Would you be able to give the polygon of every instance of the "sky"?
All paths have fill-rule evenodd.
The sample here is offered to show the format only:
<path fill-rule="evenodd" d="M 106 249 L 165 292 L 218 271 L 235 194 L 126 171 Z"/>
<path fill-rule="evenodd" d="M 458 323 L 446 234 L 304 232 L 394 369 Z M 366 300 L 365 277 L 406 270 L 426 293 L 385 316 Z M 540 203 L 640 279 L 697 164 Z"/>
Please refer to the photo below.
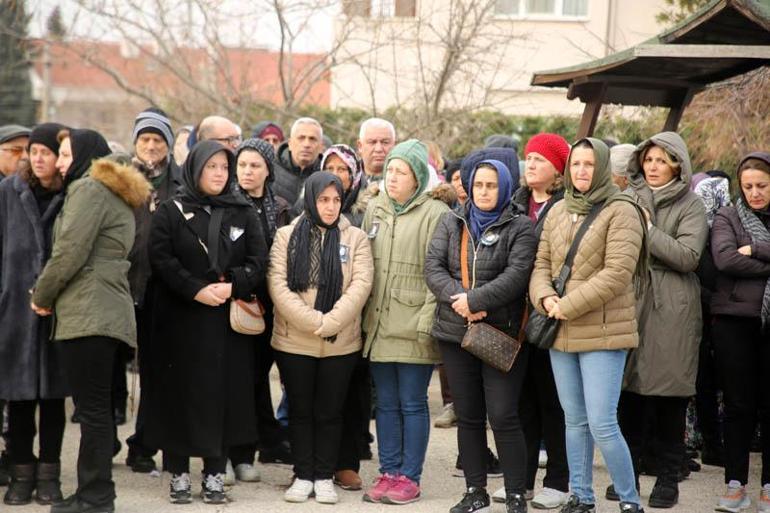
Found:
<path fill-rule="evenodd" d="M 152 6 L 159 3 L 169 10 L 169 30 L 178 30 L 187 25 L 184 20 L 188 19 L 188 5 L 197 3 L 195 0 L 61 0 L 27 0 L 27 9 L 31 17 L 29 32 L 32 37 L 42 37 L 45 33 L 45 21 L 56 5 L 60 6 L 64 22 L 70 36 L 83 37 L 116 41 L 120 37 L 114 30 L 110 30 L 99 17 L 82 9 L 80 5 L 102 3 L 128 14 L 128 4 L 134 4 L 145 7 L 149 14 L 153 11 Z M 197 0 L 216 7 L 208 15 L 217 19 L 222 41 L 229 46 L 242 46 L 276 49 L 279 44 L 279 24 L 271 6 L 272 0 L 239 1 L 235 0 Z M 286 5 L 290 26 L 300 31 L 293 49 L 298 52 L 322 52 L 330 49 L 333 39 L 333 19 L 337 8 L 333 6 L 322 9 L 308 8 L 309 3 L 316 4 L 322 0 L 277 0 Z M 143 24 L 157 22 L 151 14 L 141 18 L 134 9 L 132 18 Z M 198 28 L 198 37 L 202 31 L 202 13 L 193 13 L 192 18 Z M 130 26 L 124 22 L 123 27 Z"/>

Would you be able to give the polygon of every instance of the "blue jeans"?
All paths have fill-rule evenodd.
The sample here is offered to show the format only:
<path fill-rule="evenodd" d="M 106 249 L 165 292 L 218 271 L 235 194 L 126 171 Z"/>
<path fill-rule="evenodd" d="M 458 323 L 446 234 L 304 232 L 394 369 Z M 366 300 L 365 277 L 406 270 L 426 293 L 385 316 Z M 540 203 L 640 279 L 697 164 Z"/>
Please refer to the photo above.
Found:
<path fill-rule="evenodd" d="M 595 498 L 592 483 L 592 468 L 594 452 L 594 442 L 598 445 L 611 477 L 617 494 L 623 502 L 641 504 L 635 484 L 635 479 L 630 451 L 618 425 L 617 410 L 626 359 L 626 350 L 595 351 L 579 353 L 568 353 L 551 350 L 550 355 L 559 398 L 565 415 L 565 434 L 571 491 L 583 503 L 594 504 Z"/>
<path fill-rule="evenodd" d="M 370 368 L 376 391 L 376 427 L 380 468 L 380 473 L 401 474 L 419 484 L 427 449 L 430 427 L 427 392 L 434 366 L 429 364 L 387 363 L 371 362 Z"/>

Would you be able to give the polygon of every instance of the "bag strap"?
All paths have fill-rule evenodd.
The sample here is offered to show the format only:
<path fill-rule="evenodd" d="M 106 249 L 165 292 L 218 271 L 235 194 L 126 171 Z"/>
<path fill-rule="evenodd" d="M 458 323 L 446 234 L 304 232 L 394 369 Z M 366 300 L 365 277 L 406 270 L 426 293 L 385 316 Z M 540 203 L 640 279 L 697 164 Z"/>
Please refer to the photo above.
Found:
<path fill-rule="evenodd" d="M 470 284 L 468 266 L 468 246 L 469 238 L 468 231 L 465 227 L 462 230 L 460 254 L 460 258 L 461 274 L 462 284 L 463 288 L 468 289 L 470 288 Z"/>
<path fill-rule="evenodd" d="M 213 208 L 208 228 L 207 239 L 208 252 L 209 262 L 212 270 L 219 276 L 222 274 L 219 268 L 218 256 L 219 250 L 219 234 L 221 230 L 222 223 L 224 212 L 224 208 Z"/>
<path fill-rule="evenodd" d="M 606 203 L 602 202 L 593 205 L 577 232 L 572 242 L 559 275 L 555 281 L 556 291 L 559 296 L 563 295 L 566 283 L 571 273 L 572 265 L 581 241 L 583 237 L 595 219 L 603 208 Z"/>

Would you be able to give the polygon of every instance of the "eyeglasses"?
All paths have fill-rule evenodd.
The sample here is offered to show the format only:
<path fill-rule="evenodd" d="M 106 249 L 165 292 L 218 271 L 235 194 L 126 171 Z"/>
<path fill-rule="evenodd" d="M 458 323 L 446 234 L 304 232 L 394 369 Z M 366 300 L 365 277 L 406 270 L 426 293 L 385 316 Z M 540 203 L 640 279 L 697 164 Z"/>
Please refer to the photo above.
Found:
<path fill-rule="evenodd" d="M 14 146 L 12 147 L 4 147 L 0 148 L 0 150 L 11 153 L 11 154 L 15 156 L 19 156 L 23 154 L 25 152 L 25 148 L 23 147 L 18 146 Z"/>
<path fill-rule="evenodd" d="M 241 144 L 240 143 L 242 142 L 242 138 L 239 134 L 234 136 L 217 138 L 213 138 L 211 139 L 222 143 L 224 144 L 235 145 Z"/>

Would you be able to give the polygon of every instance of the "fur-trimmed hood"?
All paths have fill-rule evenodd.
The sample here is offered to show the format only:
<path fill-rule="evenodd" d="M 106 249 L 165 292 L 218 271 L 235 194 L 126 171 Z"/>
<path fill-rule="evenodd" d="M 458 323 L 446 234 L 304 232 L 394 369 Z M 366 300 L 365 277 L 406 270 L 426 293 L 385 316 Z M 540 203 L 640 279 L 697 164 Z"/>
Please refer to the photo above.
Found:
<path fill-rule="evenodd" d="M 119 164 L 111 160 L 104 158 L 93 162 L 89 175 L 90 177 L 106 186 L 112 192 L 119 197 L 129 206 L 134 209 L 145 203 L 149 197 L 152 187 L 145 177 L 133 167 Z"/>

